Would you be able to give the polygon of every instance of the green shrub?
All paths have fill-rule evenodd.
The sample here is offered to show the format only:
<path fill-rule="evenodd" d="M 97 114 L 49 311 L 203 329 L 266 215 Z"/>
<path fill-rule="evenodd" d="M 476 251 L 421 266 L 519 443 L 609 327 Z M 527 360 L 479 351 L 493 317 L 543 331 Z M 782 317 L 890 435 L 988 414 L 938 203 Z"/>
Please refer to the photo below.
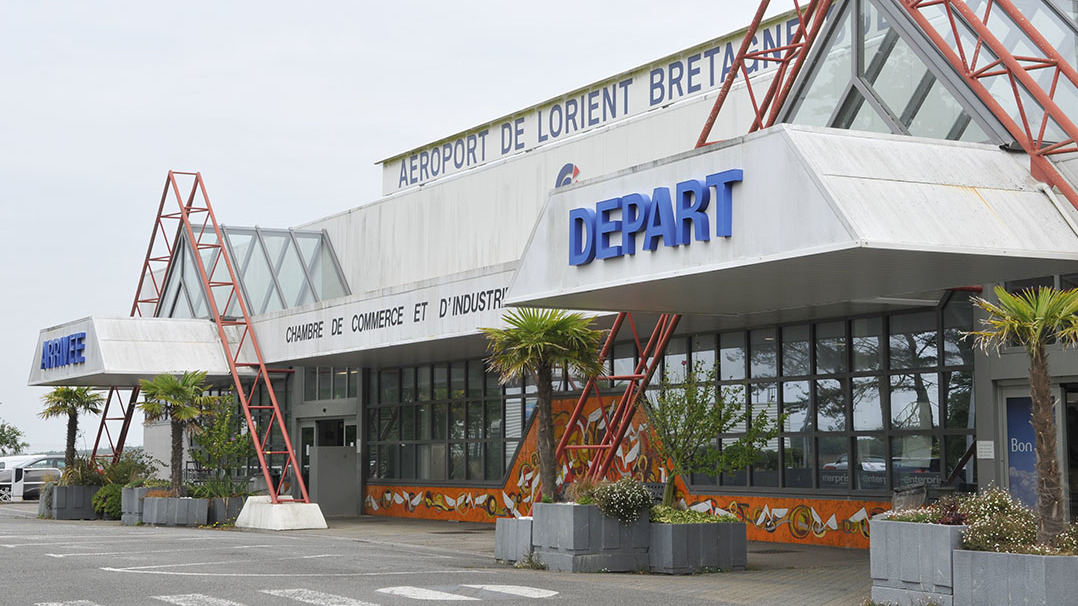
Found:
<path fill-rule="evenodd" d="M 101 486 L 105 484 L 106 480 L 105 476 L 98 466 L 97 462 L 88 457 L 76 457 L 72 465 L 65 468 L 60 479 L 59 484 L 65 486 Z"/>
<path fill-rule="evenodd" d="M 650 492 L 644 484 L 631 478 L 623 478 L 615 482 L 597 487 L 593 494 L 597 505 L 604 514 L 626 524 L 634 523 L 643 511 L 647 510 L 652 505 L 652 497 Z"/>
<path fill-rule="evenodd" d="M 200 484 L 189 486 L 187 491 L 190 496 L 197 498 L 220 498 L 246 496 L 250 495 L 247 482 L 241 481 L 234 481 L 228 478 L 223 478 L 219 479 L 212 479 Z"/>
<path fill-rule="evenodd" d="M 962 500 L 959 505 L 959 511 L 966 514 L 969 527 L 963 538 L 963 547 L 970 550 L 1020 553 L 1041 553 L 1044 546 L 1037 546 L 1037 517 L 1034 511 L 1026 507 L 1014 499 L 1007 491 L 997 487 L 993 487 L 982 491 L 975 495 Z"/>
<path fill-rule="evenodd" d="M 730 515 L 714 515 L 704 512 L 692 510 L 680 510 L 669 506 L 657 505 L 650 508 L 649 518 L 652 523 L 681 524 L 710 523 L 733 522 L 741 522 L 737 517 Z"/>
<path fill-rule="evenodd" d="M 123 486 L 120 484 L 107 484 L 99 489 L 92 499 L 92 507 L 95 512 L 108 518 L 117 519 L 121 517 L 122 513 L 122 494 Z"/>
<path fill-rule="evenodd" d="M 125 485 L 151 477 L 158 470 L 158 462 L 140 449 L 125 449 L 121 455 L 120 459 L 104 467 L 105 483 Z"/>
<path fill-rule="evenodd" d="M 567 491 L 568 495 L 576 504 L 595 504 L 595 492 L 599 487 L 609 483 L 604 480 L 598 480 L 585 476 L 583 477 L 577 477 Z"/>
<path fill-rule="evenodd" d="M 145 478 L 131 481 L 126 484 L 125 487 L 130 488 L 148 487 L 149 488 L 167 488 L 170 486 L 170 482 L 166 480 L 154 478 Z"/>

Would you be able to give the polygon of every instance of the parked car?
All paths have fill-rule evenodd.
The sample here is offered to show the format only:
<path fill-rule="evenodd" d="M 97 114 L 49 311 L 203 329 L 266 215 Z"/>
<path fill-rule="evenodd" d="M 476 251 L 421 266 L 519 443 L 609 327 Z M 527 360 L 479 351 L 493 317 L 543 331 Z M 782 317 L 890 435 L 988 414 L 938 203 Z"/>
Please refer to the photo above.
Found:
<path fill-rule="evenodd" d="M 58 479 L 65 465 L 65 458 L 61 455 L 24 455 L 0 458 L 0 501 L 10 501 L 12 496 L 13 482 L 22 480 L 24 487 L 23 498 L 29 500 L 38 499 L 41 488 L 47 481 Z"/>
<path fill-rule="evenodd" d="M 864 471 L 881 472 L 885 471 L 885 462 L 882 457 L 867 456 L 860 459 L 861 469 Z M 822 469 L 829 470 L 847 470 L 849 465 L 847 455 L 841 455 L 836 461 L 824 464 Z"/>

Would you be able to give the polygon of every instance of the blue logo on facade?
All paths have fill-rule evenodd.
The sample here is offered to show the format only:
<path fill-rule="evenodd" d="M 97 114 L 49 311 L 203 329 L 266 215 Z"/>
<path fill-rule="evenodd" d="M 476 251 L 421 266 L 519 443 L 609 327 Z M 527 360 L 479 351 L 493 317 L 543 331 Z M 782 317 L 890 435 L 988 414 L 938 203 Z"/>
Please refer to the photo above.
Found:
<path fill-rule="evenodd" d="M 41 369 L 47 369 L 83 363 L 86 361 L 84 356 L 86 332 L 80 332 L 55 339 L 43 341 L 42 347 Z"/>
<path fill-rule="evenodd" d="M 643 250 L 656 251 L 660 238 L 666 247 L 689 245 L 693 241 L 709 241 L 712 233 L 708 211 L 711 204 L 712 190 L 715 189 L 714 233 L 715 237 L 730 237 L 732 233 L 732 184 L 742 181 L 742 169 L 732 169 L 709 175 L 702 180 L 692 179 L 677 183 L 673 197 L 669 187 L 655 188 L 651 195 L 636 193 L 597 202 L 594 209 L 586 208 L 572 209 L 569 214 L 569 265 L 585 265 L 596 259 L 607 259 L 636 253 L 637 236 L 643 231 Z M 621 243 L 613 245 L 609 242 L 612 233 L 621 233 Z M 620 218 L 612 219 L 610 215 L 620 210 Z"/>
<path fill-rule="evenodd" d="M 575 181 L 579 173 L 578 167 L 571 163 L 567 163 L 560 170 L 555 183 L 555 188 L 571 184 Z"/>

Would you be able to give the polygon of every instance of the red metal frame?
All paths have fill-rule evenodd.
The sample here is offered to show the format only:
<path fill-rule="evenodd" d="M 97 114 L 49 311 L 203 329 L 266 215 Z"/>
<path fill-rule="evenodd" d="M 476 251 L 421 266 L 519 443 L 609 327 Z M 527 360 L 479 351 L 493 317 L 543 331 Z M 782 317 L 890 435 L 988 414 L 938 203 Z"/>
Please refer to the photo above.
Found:
<path fill-rule="evenodd" d="M 793 3 L 799 17 L 799 24 L 789 44 L 776 48 L 750 52 L 749 48 L 771 0 L 762 0 L 741 44 L 730 71 L 725 79 L 696 144 L 697 148 L 713 143 L 708 141 L 716 119 L 738 77 L 743 77 L 754 111 L 754 118 L 748 133 L 772 126 L 785 101 L 802 66 L 825 21 L 832 2 L 828 0 L 809 0 L 804 6 L 797 0 Z M 779 63 L 777 69 L 762 99 L 758 102 L 752 82 L 747 71 L 746 64 L 747 60 Z M 771 56 L 780 51 L 781 57 Z"/>
<path fill-rule="evenodd" d="M 131 314 L 142 316 L 142 305 L 157 305 L 160 301 L 162 287 L 176 255 L 184 252 L 177 244 L 184 234 L 191 247 L 209 308 L 228 361 L 236 394 L 242 408 L 272 503 L 278 503 L 291 471 L 300 489 L 302 502 L 309 503 L 309 497 L 271 381 L 271 373 L 289 371 L 268 369 L 265 364 L 233 266 L 223 244 L 223 235 L 214 215 L 201 174 L 169 171 Z M 114 446 L 114 457 L 119 457 L 137 396 L 136 389 L 124 413 L 124 427 L 118 446 Z M 285 455 L 286 461 L 276 482 L 271 475 L 266 456 Z M 256 405 L 251 403 L 250 396 L 261 386 L 271 403 Z M 274 429 L 279 430 L 285 450 L 268 450 Z M 243 317 L 225 318 L 217 300 L 224 300 L 223 310 L 228 310 L 234 302 Z M 114 420 L 119 417 L 109 417 L 106 408 L 95 446 L 95 456 L 102 435 L 110 435 L 105 426 L 107 420 Z M 254 414 L 269 413 L 270 421 L 261 430 L 255 423 Z M 163 210 L 170 193 L 178 205 L 177 212 L 167 213 Z M 177 176 L 190 179 L 190 187 L 185 197 Z M 211 251 L 212 266 L 207 267 L 205 251 Z M 240 377 L 241 369 L 253 372 L 253 376 Z M 220 273 L 222 259 L 228 278 Z M 229 331 L 233 332 L 234 339 L 229 338 Z M 244 378 L 250 382 L 245 388 Z"/>
<path fill-rule="evenodd" d="M 1054 101 L 1062 79 L 1078 90 L 1078 74 L 1068 62 L 1032 25 L 1011 0 L 987 0 L 983 15 L 979 15 L 962 0 L 902 0 L 901 4 L 942 54 L 964 78 L 970 87 L 1001 122 L 1029 156 L 1033 176 L 1058 189 L 1078 209 L 1078 195 L 1047 156 L 1078 151 L 1078 127 Z M 988 24 L 996 7 L 1023 32 L 1040 52 L 1041 56 L 1016 56 L 991 33 Z M 1007 77 L 1017 105 L 1021 125 L 1008 113 L 982 82 L 985 78 Z M 926 8 L 941 6 L 945 12 L 955 48 L 951 47 L 923 13 Z M 1054 69 L 1050 90 L 1045 90 L 1030 74 L 1031 70 Z M 1063 141 L 1047 142 L 1043 139 L 1050 119 L 1067 135 Z M 960 21 L 969 27 L 976 38 L 971 49 L 964 45 Z M 1027 107 L 1022 94 L 1023 89 L 1041 107 L 1039 116 L 1036 108 Z M 993 53 L 997 59 L 985 59 L 983 49 Z M 1040 117 L 1040 127 L 1035 129 L 1033 120 Z"/>

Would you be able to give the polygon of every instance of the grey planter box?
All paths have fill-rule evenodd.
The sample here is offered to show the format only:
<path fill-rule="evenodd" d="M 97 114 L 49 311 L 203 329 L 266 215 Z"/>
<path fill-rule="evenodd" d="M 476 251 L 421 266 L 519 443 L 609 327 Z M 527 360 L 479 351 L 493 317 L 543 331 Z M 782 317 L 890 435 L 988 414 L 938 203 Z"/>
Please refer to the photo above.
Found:
<path fill-rule="evenodd" d="M 688 574 L 702 570 L 744 570 L 747 563 L 747 546 L 746 527 L 742 522 L 727 523 L 669 524 L 650 523 L 649 563 L 651 572 L 667 574 Z"/>
<path fill-rule="evenodd" d="M 1047 556 L 958 550 L 954 552 L 954 606 L 992 605 L 1050 605 L 1073 604 L 1078 592 L 1078 556 Z"/>
<path fill-rule="evenodd" d="M 207 523 L 210 525 L 222 526 L 220 525 L 234 525 L 244 504 L 246 497 L 238 496 L 229 497 L 213 498 L 208 500 L 208 510 Z"/>
<path fill-rule="evenodd" d="M 500 518 L 496 519 L 495 536 L 495 559 L 508 562 L 515 562 L 521 560 L 533 551 L 532 542 L 533 517 L 523 517 L 521 518 Z"/>
<path fill-rule="evenodd" d="M 53 518 L 59 520 L 79 520 L 94 519 L 98 517 L 92 507 L 92 499 L 101 486 L 58 486 L 53 489 Z"/>
<path fill-rule="evenodd" d="M 146 495 L 152 488 L 148 487 L 128 488 L 124 487 L 122 491 L 122 504 L 121 525 L 136 525 L 143 522 L 143 501 Z"/>
<path fill-rule="evenodd" d="M 960 545 L 966 526 L 954 526 L 873 519 L 870 523 L 870 573 L 873 580 L 872 599 L 884 603 L 895 603 L 901 606 L 935 603 L 944 606 L 951 606 L 954 602 L 953 554 Z"/>
<path fill-rule="evenodd" d="M 148 497 L 143 500 L 143 520 L 144 524 L 170 526 L 195 526 L 206 525 L 208 521 L 208 499 L 183 498 L 169 497 Z"/>
<path fill-rule="evenodd" d="M 650 537 L 648 516 L 644 514 L 633 525 L 626 525 L 602 514 L 597 506 L 562 503 L 535 503 L 533 507 L 532 538 L 534 555 L 550 570 L 576 572 L 619 572 L 645 570 L 649 568 L 648 547 Z"/>

